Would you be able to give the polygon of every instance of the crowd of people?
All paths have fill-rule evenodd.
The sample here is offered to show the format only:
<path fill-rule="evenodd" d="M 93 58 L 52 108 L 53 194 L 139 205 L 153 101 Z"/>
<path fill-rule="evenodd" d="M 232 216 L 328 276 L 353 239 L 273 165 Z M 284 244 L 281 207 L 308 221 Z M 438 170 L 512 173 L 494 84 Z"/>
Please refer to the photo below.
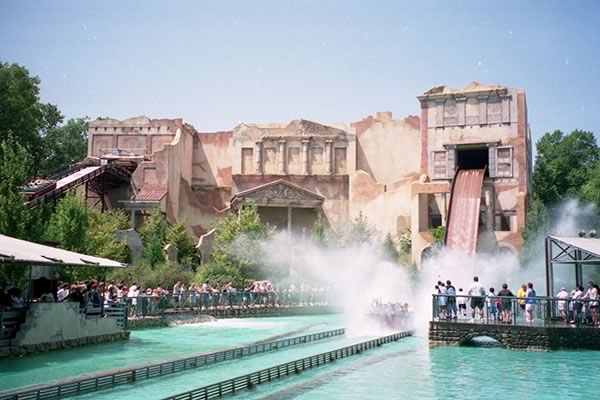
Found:
<path fill-rule="evenodd" d="M 433 291 L 436 295 L 437 319 L 449 319 L 470 318 L 469 322 L 475 322 L 478 318 L 480 323 L 484 321 L 484 314 L 487 322 L 512 324 L 517 315 L 523 316 L 527 324 L 533 324 L 536 312 L 541 313 L 540 300 L 532 282 L 523 283 L 514 294 L 507 283 L 503 283 L 498 291 L 493 287 L 486 288 L 480 281 L 477 275 L 466 291 L 461 288 L 457 290 L 450 280 L 437 282 Z M 566 288 L 562 287 L 554 299 L 545 299 L 566 324 L 599 326 L 598 306 L 600 288 L 594 282 L 590 281 L 586 292 L 580 284 L 570 292 L 567 292 Z"/>
<path fill-rule="evenodd" d="M 456 289 L 450 280 L 438 282 L 433 293 L 437 295 L 438 319 L 454 319 L 471 317 L 469 322 L 475 322 L 477 317 L 481 323 L 486 315 L 488 322 L 512 324 L 515 313 L 519 311 L 512 305 L 516 304 L 529 325 L 533 322 L 537 295 L 533 283 L 522 284 L 515 294 L 510 290 L 507 283 L 503 283 L 498 291 L 493 287 L 486 288 L 480 281 L 478 276 L 474 276 L 472 282 L 467 291 L 462 288 Z M 470 309 L 470 315 L 467 314 L 467 309 Z"/>
<path fill-rule="evenodd" d="M 266 280 L 249 282 L 246 287 L 240 288 L 235 287 L 232 282 L 210 282 L 185 284 L 179 281 L 171 288 L 164 286 L 141 288 L 136 281 L 130 285 L 120 282 L 99 282 L 92 279 L 84 282 L 70 283 L 58 282 L 58 291 L 45 293 L 33 301 L 42 302 L 78 302 L 82 310 L 117 304 L 127 304 L 130 316 L 134 317 L 143 314 L 151 314 L 168 308 L 179 309 L 185 308 L 203 310 L 237 307 L 275 307 L 291 305 L 320 305 L 328 303 L 330 288 L 303 283 L 298 286 L 291 284 L 285 287 Z M 11 289 L 10 294 L 3 290 L 0 293 L 1 307 L 15 309 L 25 307 L 21 292 L 17 289 Z"/>

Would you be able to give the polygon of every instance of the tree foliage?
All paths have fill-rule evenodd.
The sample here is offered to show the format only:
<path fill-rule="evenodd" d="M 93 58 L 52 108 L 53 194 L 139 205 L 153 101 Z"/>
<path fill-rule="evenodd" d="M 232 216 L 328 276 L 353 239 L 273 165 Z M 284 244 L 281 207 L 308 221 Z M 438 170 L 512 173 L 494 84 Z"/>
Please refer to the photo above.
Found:
<path fill-rule="evenodd" d="M 534 196 L 546 205 L 550 205 L 560 200 L 571 197 L 581 198 L 583 189 L 591 175 L 592 170 L 598 162 L 600 153 L 592 132 L 577 130 L 565 135 L 562 131 L 557 130 L 551 133 L 546 133 L 537 143 L 537 157 L 532 179 Z"/>
<path fill-rule="evenodd" d="M 196 279 L 200 282 L 208 280 L 231 281 L 238 285 L 243 285 L 246 280 L 272 278 L 268 272 L 266 266 L 260 262 L 264 259 L 262 255 L 262 243 L 268 236 L 267 226 L 261 222 L 256 204 L 252 202 L 246 202 L 240 208 L 238 213 L 230 212 L 215 225 L 215 239 L 210 261 L 207 265 L 201 268 Z"/>
<path fill-rule="evenodd" d="M 83 118 L 69 119 L 65 125 L 51 128 L 44 138 L 45 157 L 42 163 L 41 170 L 41 174 L 44 175 L 61 168 L 80 161 L 85 158 L 87 151 L 87 138 L 88 126 L 87 119 Z"/>
<path fill-rule="evenodd" d="M 85 203 L 75 195 L 77 194 L 71 192 L 58 202 L 55 212 L 50 219 L 49 232 L 49 238 L 57 242 L 61 248 L 71 251 L 85 253 L 87 249 L 87 245 L 89 221 L 89 211 Z"/>
<path fill-rule="evenodd" d="M 44 147 L 44 138 L 46 134 L 60 124 L 63 118 L 55 105 L 40 103 L 39 92 L 40 81 L 38 77 L 30 75 L 27 69 L 16 64 L 0 63 L 0 141 L 7 140 L 11 135 L 26 149 L 31 158 L 33 172 L 37 172 L 45 154 Z"/>
<path fill-rule="evenodd" d="M 103 213 L 97 212 L 91 212 L 89 215 L 89 228 L 86 235 L 88 240 L 87 249 L 88 254 L 121 262 L 126 262 L 129 256 L 127 244 L 122 241 L 115 241 L 117 231 L 127 229 L 129 225 L 127 214 L 120 210 L 114 210 L 112 211 Z"/>
<path fill-rule="evenodd" d="M 383 255 L 386 260 L 393 262 L 398 262 L 399 258 L 399 252 L 397 247 L 396 242 L 389 232 L 385 237 L 382 245 Z"/>
<path fill-rule="evenodd" d="M 34 241 L 40 241 L 44 239 L 49 211 L 48 206 L 42 206 L 32 210 L 25 205 L 25 199 L 20 189 L 29 179 L 31 172 L 31 159 L 26 149 L 13 138 L 10 136 L 0 143 L 0 233 L 14 237 Z"/>

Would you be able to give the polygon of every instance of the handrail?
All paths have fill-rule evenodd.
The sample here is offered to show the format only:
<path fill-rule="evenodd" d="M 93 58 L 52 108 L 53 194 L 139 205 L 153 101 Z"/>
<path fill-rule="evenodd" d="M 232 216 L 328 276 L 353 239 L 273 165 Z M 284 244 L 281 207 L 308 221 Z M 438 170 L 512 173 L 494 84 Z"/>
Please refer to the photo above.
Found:
<path fill-rule="evenodd" d="M 456 294 L 432 294 L 432 321 L 463 322 L 470 317 L 469 322 L 496 323 L 515 325 L 555 326 L 559 324 L 581 327 L 585 325 L 594 326 L 600 319 L 597 307 L 600 303 L 600 299 L 566 297 L 562 298 L 545 296 L 499 296 L 494 293 L 488 293 L 484 295 L 471 295 L 458 293 Z"/>
<path fill-rule="evenodd" d="M 412 336 L 413 331 L 405 331 L 359 343 L 323 353 L 307 357 L 254 372 L 181 393 L 163 398 L 163 400 L 205 400 L 222 397 L 226 395 L 235 393 L 245 389 L 249 389 L 253 388 L 257 385 L 294 374 L 328 363 L 333 362 L 338 359 L 345 358 L 384 344 L 400 340 L 401 338 Z"/>
<path fill-rule="evenodd" d="M 246 346 L 236 347 L 214 352 L 202 353 L 191 356 L 174 358 L 167 361 L 149 363 L 132 367 L 92 374 L 87 374 L 57 382 L 46 384 L 23 387 L 0 392 L 0 400 L 45 399 L 74 395 L 124 384 L 132 383 L 195 368 L 280 349 L 325 339 L 345 334 L 345 328 L 316 333 Z"/>

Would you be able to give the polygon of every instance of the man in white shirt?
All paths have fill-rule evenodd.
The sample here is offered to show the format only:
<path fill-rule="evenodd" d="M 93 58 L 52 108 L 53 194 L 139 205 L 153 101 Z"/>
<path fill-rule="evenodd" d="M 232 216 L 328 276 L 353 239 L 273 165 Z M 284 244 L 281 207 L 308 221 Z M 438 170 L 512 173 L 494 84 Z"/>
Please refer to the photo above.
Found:
<path fill-rule="evenodd" d="M 471 321 L 469 322 L 474 322 L 475 313 L 475 309 L 478 308 L 479 310 L 478 315 L 479 313 L 480 322 L 483 322 L 483 314 L 484 300 L 486 293 L 485 289 L 479 282 L 478 276 L 474 276 L 473 281 L 469 289 L 468 294 L 471 298 Z"/>
<path fill-rule="evenodd" d="M 69 285 L 65 283 L 61 287 L 57 292 L 57 301 L 60 302 L 64 301 L 68 296 L 69 294 Z"/>
<path fill-rule="evenodd" d="M 556 296 L 559 300 L 560 299 L 557 303 L 558 310 L 565 323 L 568 323 L 567 310 L 567 302 L 568 301 L 564 300 L 569 298 L 569 293 L 567 292 L 565 287 L 562 287 Z"/>

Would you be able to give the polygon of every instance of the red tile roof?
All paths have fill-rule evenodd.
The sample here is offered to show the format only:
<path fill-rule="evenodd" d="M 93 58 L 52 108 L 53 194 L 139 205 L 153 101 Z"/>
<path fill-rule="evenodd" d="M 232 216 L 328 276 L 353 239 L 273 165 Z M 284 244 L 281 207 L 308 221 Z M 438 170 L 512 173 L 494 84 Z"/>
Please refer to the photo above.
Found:
<path fill-rule="evenodd" d="M 135 201 L 158 202 L 167 194 L 167 191 L 163 190 L 151 190 L 147 191 L 142 191 L 136 194 L 133 199 Z"/>

